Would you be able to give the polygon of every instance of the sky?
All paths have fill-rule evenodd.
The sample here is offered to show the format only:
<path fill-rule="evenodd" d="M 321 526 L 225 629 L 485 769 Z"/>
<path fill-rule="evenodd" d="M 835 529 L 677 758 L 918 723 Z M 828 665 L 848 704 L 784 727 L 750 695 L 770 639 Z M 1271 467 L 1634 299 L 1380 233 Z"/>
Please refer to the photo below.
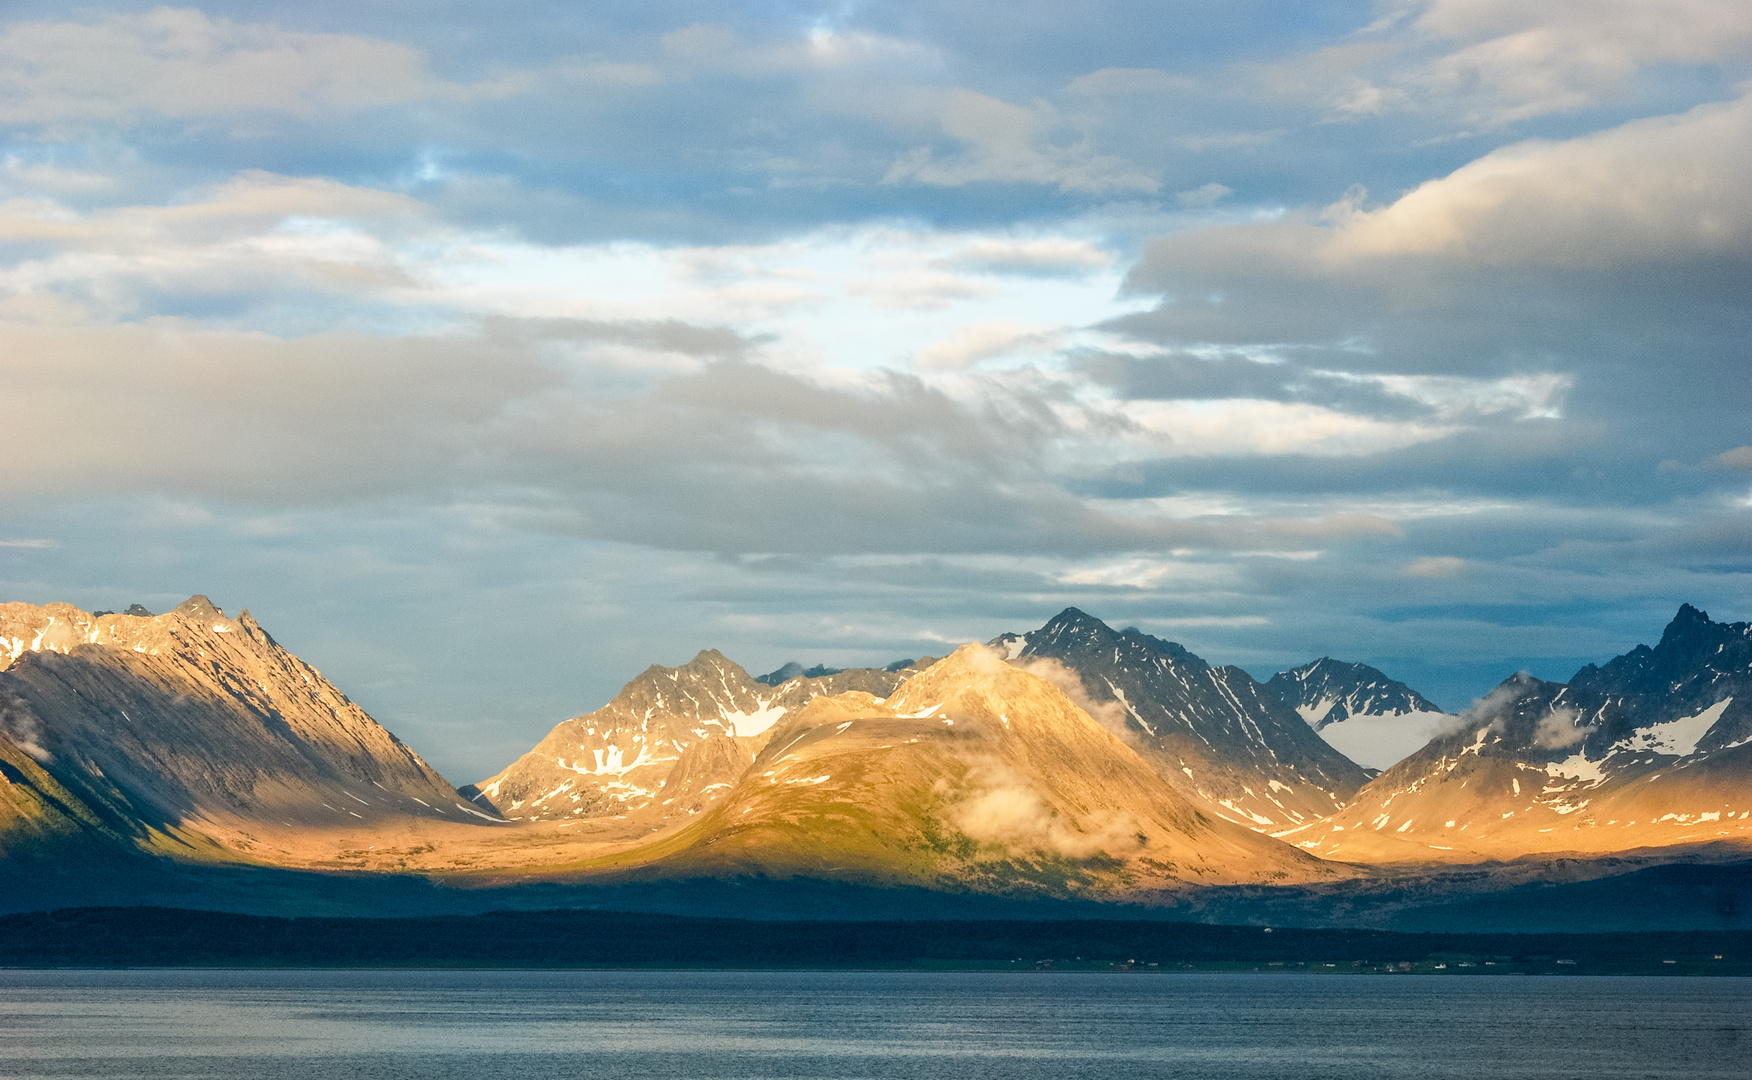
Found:
<path fill-rule="evenodd" d="M 0 24 L 0 599 L 163 611 L 195 592 L 252 614 L 457 783 L 482 779 L 643 670 L 715 647 L 758 674 L 786 662 L 877 665 L 1037 626 L 1069 604 L 1262 676 L 1324 655 L 1372 663 L 1454 710 L 1518 669 L 1554 680 L 1657 637 L 1682 601 L 1732 622 L 1752 618 L 1752 19 L 1744 0 L 1437 0 L 1294 4 L 1191 0 L 502 4 L 433 0 L 265 0 L 186 7 L 9 0 Z"/>

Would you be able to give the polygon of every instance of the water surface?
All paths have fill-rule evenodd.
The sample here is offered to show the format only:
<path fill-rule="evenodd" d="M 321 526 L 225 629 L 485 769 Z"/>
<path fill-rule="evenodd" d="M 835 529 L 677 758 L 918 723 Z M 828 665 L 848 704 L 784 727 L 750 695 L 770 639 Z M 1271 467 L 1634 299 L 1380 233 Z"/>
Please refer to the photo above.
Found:
<path fill-rule="evenodd" d="M 548 1080 L 552 1078 L 934 1078 L 1028 1080 L 1165 1077 L 1205 1080 L 1411 1078 L 1745 1078 L 1752 979 L 1436 977 L 1168 974 L 801 972 L 172 971 L 0 972 L 0 1075 L 18 1078 L 225 1078 L 229 1080 Z"/>

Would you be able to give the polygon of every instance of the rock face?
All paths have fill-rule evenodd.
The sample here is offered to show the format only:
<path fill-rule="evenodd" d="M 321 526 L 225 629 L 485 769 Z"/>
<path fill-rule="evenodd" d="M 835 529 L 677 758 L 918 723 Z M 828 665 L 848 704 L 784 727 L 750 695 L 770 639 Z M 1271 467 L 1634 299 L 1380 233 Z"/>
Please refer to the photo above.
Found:
<path fill-rule="evenodd" d="M 1340 869 L 1306 858 L 1280 842 L 1207 814 L 1172 788 L 1138 752 L 1089 716 L 1051 682 L 1003 662 L 1001 652 L 971 644 L 906 681 L 886 701 L 858 691 L 818 697 L 776 723 L 765 747 L 725 797 L 690 825 L 627 861 L 629 871 L 676 876 L 723 874 L 803 875 L 889 883 L 954 883 L 956 887 L 1005 892 L 1120 895 L 1200 883 L 1311 880 L 1338 876 Z"/>
<path fill-rule="evenodd" d="M 1367 665 L 1324 658 L 1273 676 L 1265 685 L 1267 691 L 1296 712 L 1330 744 L 1362 767 L 1377 770 L 1386 769 L 1420 748 L 1441 731 L 1448 718 L 1440 708 L 1408 686 Z"/>
<path fill-rule="evenodd" d="M 715 650 L 706 650 L 681 667 L 653 666 L 629 683 L 603 708 L 559 724 L 532 749 L 495 776 L 462 790 L 478 804 L 515 819 L 544 820 L 641 814 L 658 820 L 695 813 L 722 797 L 763 743 L 772 726 L 817 697 L 857 690 L 885 698 L 912 670 L 850 669 L 819 678 L 795 677 L 769 687 Z"/>
<path fill-rule="evenodd" d="M 1599 667 L 1585 666 L 1565 685 L 1517 674 L 1454 720 L 1454 729 L 1373 780 L 1342 813 L 1288 837 L 1307 849 L 1329 857 L 1386 861 L 1463 860 L 1510 857 L 1533 852 L 1618 850 L 1752 835 L 1752 623 L 1719 624 L 1685 604 L 1653 649 L 1644 645 Z"/>
<path fill-rule="evenodd" d="M 482 820 L 442 777 L 308 665 L 281 647 L 245 612 L 232 620 L 199 595 L 165 615 L 91 614 L 67 605 L 0 604 L 0 751 L 6 783 L 0 790 L 14 817 L 8 836 L 75 831 L 144 839 L 253 822 L 282 826 L 342 826 L 411 816 L 454 821 Z"/>
<path fill-rule="evenodd" d="M 1273 834 L 1334 813 L 1368 780 L 1368 774 L 1322 739 L 1303 719 L 1239 667 L 1213 667 L 1180 646 L 1131 629 L 1119 632 L 1071 607 L 1034 632 L 1001 636 L 992 642 L 1013 663 L 1043 675 L 1081 694 L 1090 713 L 1131 742 L 1175 789 L 1210 814 Z"/>

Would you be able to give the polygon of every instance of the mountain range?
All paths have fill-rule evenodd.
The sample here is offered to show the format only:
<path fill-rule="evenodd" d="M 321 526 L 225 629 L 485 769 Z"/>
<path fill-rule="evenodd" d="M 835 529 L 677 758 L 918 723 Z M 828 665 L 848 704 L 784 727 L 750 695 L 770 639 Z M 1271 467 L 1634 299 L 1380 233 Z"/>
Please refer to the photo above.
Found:
<path fill-rule="evenodd" d="M 79 898 L 119 858 L 140 875 L 300 873 L 296 890 L 438 888 L 424 902 L 455 904 L 470 896 L 678 895 L 714 882 L 771 882 L 792 898 L 834 882 L 887 895 L 988 897 L 990 902 L 1129 904 L 1205 918 L 1271 910 L 1273 919 L 1342 919 L 1535 886 L 1609 879 L 1673 862 L 1740 860 L 1752 814 L 1752 630 L 1683 606 L 1660 640 L 1557 684 L 1518 674 L 1456 716 L 1375 668 L 1325 657 L 1260 682 L 1239 668 L 1213 666 L 1177 644 L 1067 608 L 1037 629 L 878 669 L 783 668 L 758 678 L 712 649 L 677 667 L 651 666 L 604 706 L 560 723 L 528 752 L 489 779 L 457 789 L 255 622 L 194 597 L 171 612 L 88 613 L 67 605 L 0 604 L 0 883 L 7 908 L 29 907 L 32 892 Z"/>
<path fill-rule="evenodd" d="M 1745 837 L 1752 817 L 1752 623 L 1716 624 L 1702 611 L 1684 604 L 1653 649 L 1644 645 L 1603 665 L 1582 667 L 1565 685 L 1518 674 L 1506 680 L 1431 742 L 1379 776 L 1341 812 L 1286 837 L 1324 856 L 1380 862 L 1474 861 L 1544 852 L 1606 852 Z"/>

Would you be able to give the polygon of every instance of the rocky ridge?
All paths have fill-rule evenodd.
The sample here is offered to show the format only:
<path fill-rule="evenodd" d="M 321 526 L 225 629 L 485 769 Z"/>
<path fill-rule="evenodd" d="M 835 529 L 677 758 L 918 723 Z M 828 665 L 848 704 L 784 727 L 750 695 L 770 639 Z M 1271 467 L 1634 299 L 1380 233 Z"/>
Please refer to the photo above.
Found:
<path fill-rule="evenodd" d="M 703 650 L 686 664 L 674 668 L 654 665 L 628 683 L 607 706 L 556 725 L 537 745 L 498 774 L 462 791 L 478 804 L 515 819 L 534 820 L 640 815 L 658 820 L 693 815 L 721 798 L 751 761 L 774 724 L 819 697 L 859 690 L 883 699 L 915 669 L 850 669 L 819 677 L 792 677 L 773 687 L 760 682 L 716 650 Z"/>

